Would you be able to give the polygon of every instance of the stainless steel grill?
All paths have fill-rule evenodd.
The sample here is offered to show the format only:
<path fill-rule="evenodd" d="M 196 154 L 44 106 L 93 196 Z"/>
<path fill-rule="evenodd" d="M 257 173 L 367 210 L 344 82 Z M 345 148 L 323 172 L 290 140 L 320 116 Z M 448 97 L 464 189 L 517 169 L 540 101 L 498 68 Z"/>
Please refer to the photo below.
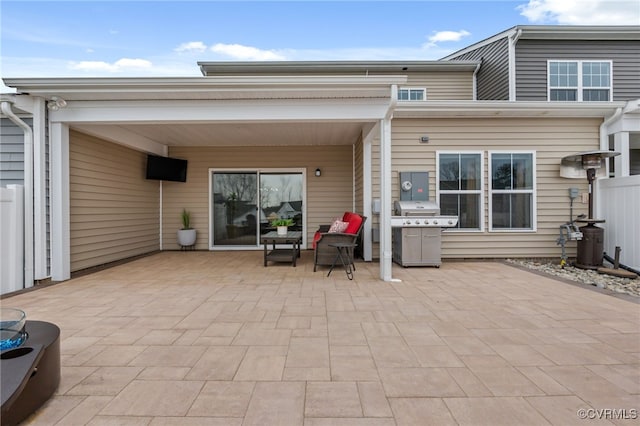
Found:
<path fill-rule="evenodd" d="M 434 266 L 439 267 L 441 263 L 441 233 L 443 227 L 455 227 L 458 222 L 458 216 L 441 216 L 439 207 L 434 201 L 396 201 L 394 205 L 395 215 L 391 219 L 391 224 L 393 228 L 393 261 L 403 266 Z"/>

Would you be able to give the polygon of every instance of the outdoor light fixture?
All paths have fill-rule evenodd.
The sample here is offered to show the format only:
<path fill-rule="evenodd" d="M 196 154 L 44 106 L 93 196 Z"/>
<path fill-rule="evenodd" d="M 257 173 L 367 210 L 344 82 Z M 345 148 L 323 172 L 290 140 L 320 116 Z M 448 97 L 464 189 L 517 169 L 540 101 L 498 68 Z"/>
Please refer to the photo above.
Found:
<path fill-rule="evenodd" d="M 321 175 L 321 170 L 322 169 L 318 168 L 315 171 L 315 175 L 316 177 L 320 177 Z"/>
<path fill-rule="evenodd" d="M 67 102 L 62 98 L 57 96 L 53 96 L 47 103 L 47 108 L 52 111 L 56 111 L 67 106 Z"/>
<path fill-rule="evenodd" d="M 420 138 L 420 142 L 423 143 L 428 143 L 429 141 L 429 136 L 425 135 L 426 136 L 421 136 Z"/>

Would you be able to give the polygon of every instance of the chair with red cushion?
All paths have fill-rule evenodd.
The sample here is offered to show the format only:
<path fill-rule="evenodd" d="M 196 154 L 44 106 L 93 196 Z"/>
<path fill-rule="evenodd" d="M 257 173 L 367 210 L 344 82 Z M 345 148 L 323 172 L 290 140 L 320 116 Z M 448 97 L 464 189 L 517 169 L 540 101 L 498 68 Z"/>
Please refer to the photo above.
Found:
<path fill-rule="evenodd" d="M 367 217 L 351 212 L 345 212 L 341 220 L 348 223 L 347 227 L 344 232 L 329 232 L 330 225 L 321 225 L 314 237 L 314 273 L 319 265 L 332 266 L 338 253 L 336 248 L 328 245 L 334 243 L 348 243 L 357 244 L 359 237 Z"/>

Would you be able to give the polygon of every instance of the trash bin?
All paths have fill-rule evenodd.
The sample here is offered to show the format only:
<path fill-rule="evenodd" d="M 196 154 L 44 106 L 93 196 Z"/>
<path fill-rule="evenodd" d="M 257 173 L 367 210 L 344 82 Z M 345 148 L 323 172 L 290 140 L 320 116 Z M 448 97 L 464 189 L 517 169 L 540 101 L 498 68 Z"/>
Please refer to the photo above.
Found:
<path fill-rule="evenodd" d="M 580 232 L 583 234 L 583 238 L 577 242 L 577 251 L 576 266 L 585 269 L 596 269 L 602 266 L 603 262 L 604 242 L 604 229 L 597 226 L 590 222 L 589 224 L 580 228 Z"/>

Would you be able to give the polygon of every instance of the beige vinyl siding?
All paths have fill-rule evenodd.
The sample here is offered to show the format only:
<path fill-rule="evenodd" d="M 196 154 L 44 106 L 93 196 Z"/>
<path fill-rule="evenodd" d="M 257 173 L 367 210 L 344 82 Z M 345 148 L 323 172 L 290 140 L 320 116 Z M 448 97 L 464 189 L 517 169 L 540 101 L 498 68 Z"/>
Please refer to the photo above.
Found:
<path fill-rule="evenodd" d="M 568 187 L 578 187 L 581 193 L 588 193 L 586 179 L 562 179 L 559 174 L 560 161 L 562 157 L 582 151 L 597 149 L 599 145 L 599 119 L 556 118 L 515 118 L 471 119 L 394 119 L 392 125 L 392 197 L 395 201 L 399 196 L 398 172 L 403 171 L 428 171 L 430 175 L 429 191 L 431 200 L 436 200 L 436 151 L 482 151 L 484 164 L 484 232 L 447 231 L 443 235 L 442 252 L 444 258 L 560 257 L 561 250 L 556 244 L 559 226 L 569 220 L 569 208 Z M 489 154 L 491 150 L 518 151 L 534 151 L 536 155 L 536 188 L 537 232 L 489 232 L 488 192 L 489 186 L 488 166 Z M 374 174 L 373 189 L 374 195 L 379 193 L 378 165 L 379 161 L 379 146 L 376 141 L 373 160 Z M 587 212 L 588 206 L 579 199 L 574 202 L 574 216 Z M 567 247 L 569 256 L 575 256 L 575 242 L 570 242 Z M 429 134 L 429 144 L 419 144 L 419 136 Z"/>
<path fill-rule="evenodd" d="M 176 233 L 180 226 L 180 213 L 184 207 L 192 212 L 192 225 L 197 231 L 196 250 L 209 250 L 209 169 L 240 169 L 249 170 L 276 168 L 306 168 L 307 220 L 307 242 L 310 247 L 313 235 L 320 224 L 327 224 L 347 210 L 351 210 L 353 205 L 353 145 L 333 145 L 327 146 L 246 147 L 172 147 L 169 156 L 188 160 L 187 183 L 163 182 L 163 249 L 178 249 Z M 322 177 L 315 177 L 314 172 L 317 167 L 322 171 Z"/>
<path fill-rule="evenodd" d="M 145 180 L 146 154 L 71 130 L 70 135 L 70 216 L 71 255 L 71 272 L 159 250 L 159 182 Z"/>
<path fill-rule="evenodd" d="M 432 100 L 473 100 L 473 73 L 469 72 L 449 72 L 410 73 L 409 72 L 406 87 L 411 87 L 426 88 L 427 92 L 427 101 Z"/>
<path fill-rule="evenodd" d="M 364 210 L 364 199 L 363 184 L 364 186 L 363 175 L 364 171 L 363 168 L 364 154 L 363 150 L 364 148 L 362 138 L 360 138 L 354 147 L 354 183 L 355 211 L 362 214 Z"/>

